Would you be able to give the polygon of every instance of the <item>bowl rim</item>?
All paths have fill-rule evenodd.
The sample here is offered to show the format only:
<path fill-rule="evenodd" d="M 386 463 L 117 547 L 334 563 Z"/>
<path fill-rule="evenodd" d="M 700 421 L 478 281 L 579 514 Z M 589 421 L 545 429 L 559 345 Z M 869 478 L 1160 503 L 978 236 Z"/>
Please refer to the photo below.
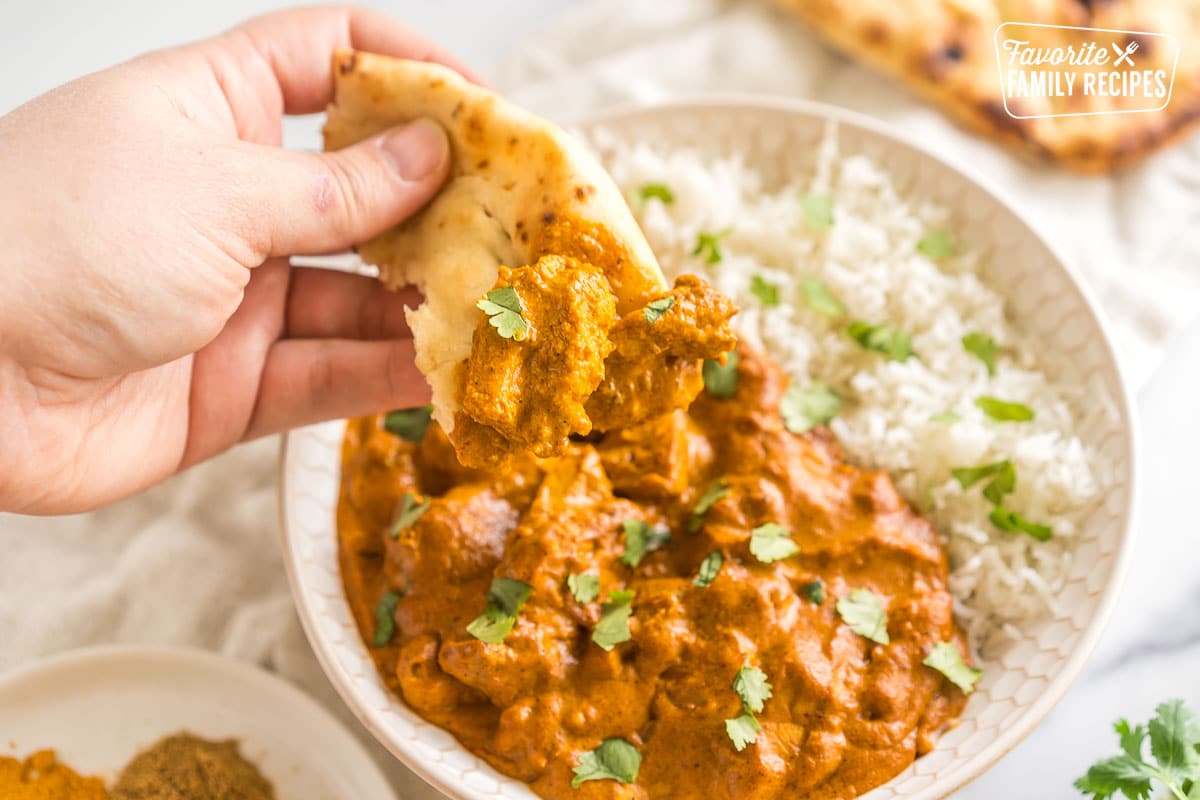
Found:
<path fill-rule="evenodd" d="M 1127 466 L 1128 501 L 1120 514 L 1121 538 L 1115 554 L 1110 577 L 1101 591 L 1094 613 L 1064 665 L 1037 699 L 1014 722 L 976 754 L 914 795 L 912 800 L 930 800 L 947 797 L 985 773 L 1035 729 L 1071 687 L 1094 650 L 1109 621 L 1129 571 L 1136 537 L 1141 477 L 1139 420 L 1135 413 L 1131 389 L 1116 354 L 1110 322 L 1075 265 L 1064 256 L 1052 237 L 1015 202 L 1010 194 L 969 164 L 936 151 L 889 123 L 852 110 L 812 100 L 745 93 L 712 93 L 689 98 L 647 103 L 623 103 L 567 120 L 566 130 L 593 129 L 643 116 L 717 111 L 759 113 L 765 110 L 854 126 L 904 146 L 937 163 L 989 195 L 1035 237 L 1068 278 L 1069 288 L 1100 330 L 1105 359 L 1116 378 L 1117 390 L 1114 401 L 1123 435 L 1120 458 Z M 364 726 L 411 770 L 444 794 L 463 800 L 476 800 L 471 790 L 451 785 L 423 765 L 417 753 L 389 737 L 384 726 L 359 699 L 337 659 L 325 649 L 332 645 L 317 635 L 308 605 L 299 585 L 288 542 L 289 534 L 285 485 L 290 433 L 281 438 L 277 493 L 281 536 L 289 582 L 303 628 L 322 667 L 349 708 Z"/>

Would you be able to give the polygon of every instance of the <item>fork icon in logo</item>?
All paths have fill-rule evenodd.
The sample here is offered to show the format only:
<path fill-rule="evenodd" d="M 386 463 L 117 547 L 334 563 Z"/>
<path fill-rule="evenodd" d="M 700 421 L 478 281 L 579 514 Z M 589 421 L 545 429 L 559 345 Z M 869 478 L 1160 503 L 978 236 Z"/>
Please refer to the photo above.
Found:
<path fill-rule="evenodd" d="M 1132 41 L 1123 51 L 1115 42 L 1110 45 L 1118 57 L 1113 64 L 1114 67 L 1120 66 L 1123 62 L 1128 61 L 1130 68 L 1136 67 L 1131 55 L 1139 49 L 1139 45 L 1137 41 Z"/>

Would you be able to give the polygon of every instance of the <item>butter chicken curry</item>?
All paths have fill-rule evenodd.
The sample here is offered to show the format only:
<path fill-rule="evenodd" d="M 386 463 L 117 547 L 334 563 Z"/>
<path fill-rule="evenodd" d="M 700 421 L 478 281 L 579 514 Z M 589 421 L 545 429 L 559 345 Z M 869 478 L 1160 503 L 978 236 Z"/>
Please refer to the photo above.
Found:
<path fill-rule="evenodd" d="M 767 358 L 741 346 L 709 391 L 701 391 L 700 360 L 728 347 L 727 304 L 700 281 L 686 278 L 619 320 L 595 269 L 553 257 L 501 275 L 500 285 L 517 287 L 529 336 L 541 336 L 546 352 L 519 351 L 519 339 L 495 335 L 508 298 L 494 293 L 463 376 L 467 409 L 480 423 L 464 467 L 443 430 L 421 409 L 352 421 L 344 443 L 339 523 L 341 569 L 350 604 L 385 682 L 418 714 L 453 733 L 468 749 L 546 798 L 847 799 L 882 784 L 927 750 L 965 705 L 964 692 L 931 666 L 936 653 L 966 653 L 946 586 L 947 565 L 934 530 L 901 499 L 887 474 L 845 464 L 828 432 L 790 433 L 779 414 L 786 379 Z M 557 456 L 545 458 L 500 443 L 550 441 Z"/>

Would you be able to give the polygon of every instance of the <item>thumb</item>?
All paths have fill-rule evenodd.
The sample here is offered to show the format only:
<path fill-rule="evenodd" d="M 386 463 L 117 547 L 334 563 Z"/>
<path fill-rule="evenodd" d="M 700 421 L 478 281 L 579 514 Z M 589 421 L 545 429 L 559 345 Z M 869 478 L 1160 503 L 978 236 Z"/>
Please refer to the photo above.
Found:
<path fill-rule="evenodd" d="M 248 186 L 254 242 L 261 243 L 261 257 L 336 251 L 367 240 L 415 213 L 438 191 L 445 179 L 450 166 L 450 150 L 445 131 L 432 120 L 418 119 L 332 153 L 310 153 L 273 149 L 270 157 L 250 171 L 254 185 Z"/>

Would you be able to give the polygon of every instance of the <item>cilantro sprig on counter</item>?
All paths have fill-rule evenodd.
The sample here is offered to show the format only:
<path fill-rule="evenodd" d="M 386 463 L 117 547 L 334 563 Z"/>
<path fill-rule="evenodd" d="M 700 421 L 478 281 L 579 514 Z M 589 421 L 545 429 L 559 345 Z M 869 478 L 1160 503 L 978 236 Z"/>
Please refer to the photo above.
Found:
<path fill-rule="evenodd" d="M 1159 705 L 1148 724 L 1133 726 L 1123 718 L 1114 724 L 1122 752 L 1093 764 L 1084 776 L 1075 781 L 1074 786 L 1084 794 L 1098 800 L 1107 800 L 1120 792 L 1129 800 L 1145 800 L 1150 797 L 1155 781 L 1165 788 L 1175 800 L 1194 800 L 1200 796 L 1200 724 L 1181 700 L 1175 699 Z M 1151 761 L 1146 759 L 1145 742 L 1148 737 Z"/>
<path fill-rule="evenodd" d="M 755 715 L 762 712 L 766 700 L 772 696 L 773 688 L 761 669 L 747 665 L 742 667 L 735 676 L 731 686 L 742 702 L 742 714 L 725 722 L 727 734 L 733 743 L 736 750 L 740 752 L 755 741 L 762 728 Z"/>

